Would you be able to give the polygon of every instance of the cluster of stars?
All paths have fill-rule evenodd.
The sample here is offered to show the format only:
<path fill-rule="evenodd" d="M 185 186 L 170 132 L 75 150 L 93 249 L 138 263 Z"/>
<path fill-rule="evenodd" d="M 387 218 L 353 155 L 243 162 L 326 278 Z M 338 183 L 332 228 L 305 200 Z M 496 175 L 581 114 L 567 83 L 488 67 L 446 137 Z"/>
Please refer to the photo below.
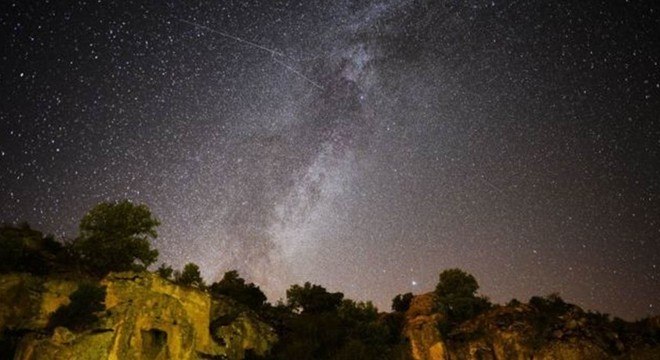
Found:
<path fill-rule="evenodd" d="M 156 245 L 163 261 L 177 267 L 195 261 L 210 282 L 232 268 L 261 286 L 274 301 L 290 284 L 311 281 L 360 300 L 371 299 L 384 311 L 397 293 L 432 291 L 442 268 L 460 267 L 476 275 L 484 293 L 499 302 L 559 291 L 569 302 L 628 318 L 658 314 L 660 264 L 660 135 L 656 121 L 660 108 L 660 26 L 657 6 L 648 1 L 613 5 L 609 2 L 431 2 L 398 0 L 371 2 L 342 1 L 231 1 L 220 4 L 168 2 L 149 5 L 138 2 L 12 2 L 1 7 L 0 22 L 6 50 L 0 58 L 0 222 L 24 221 L 62 238 L 75 236 L 78 219 L 97 202 L 126 198 L 147 204 L 162 223 Z"/>

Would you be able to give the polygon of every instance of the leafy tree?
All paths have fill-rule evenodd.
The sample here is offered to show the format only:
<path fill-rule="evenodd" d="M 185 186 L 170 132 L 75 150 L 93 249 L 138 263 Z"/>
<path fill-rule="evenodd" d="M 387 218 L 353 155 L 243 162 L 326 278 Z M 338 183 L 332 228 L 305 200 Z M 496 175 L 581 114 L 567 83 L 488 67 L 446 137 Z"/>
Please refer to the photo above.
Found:
<path fill-rule="evenodd" d="M 105 302 L 106 288 L 95 284 L 83 283 L 69 297 L 70 303 L 59 308 L 52 314 L 51 314 L 47 328 L 52 330 L 56 327 L 63 326 L 75 331 L 81 331 L 87 328 L 99 319 L 95 313 L 105 310 Z"/>
<path fill-rule="evenodd" d="M 260 310 L 265 304 L 267 299 L 265 295 L 260 289 L 259 287 L 252 283 L 248 283 L 242 278 L 241 278 L 236 270 L 232 270 L 225 273 L 221 281 L 211 284 L 210 289 L 211 296 L 220 296 L 222 295 L 230 297 L 238 302 L 243 304 L 254 310 Z"/>
<path fill-rule="evenodd" d="M 409 292 L 404 294 L 400 294 L 394 297 L 392 301 L 392 310 L 396 312 L 405 312 L 409 309 L 411 302 L 413 298 L 414 297 L 412 293 Z"/>
<path fill-rule="evenodd" d="M 439 282 L 436 287 L 436 292 L 439 297 L 474 297 L 479 287 L 477 280 L 470 274 L 458 268 L 455 268 L 442 271 L 439 277 Z"/>
<path fill-rule="evenodd" d="M 204 284 L 198 265 L 191 263 L 187 263 L 184 267 L 182 272 L 175 279 L 176 282 L 183 285 L 199 287 L 204 287 Z"/>
<path fill-rule="evenodd" d="M 80 224 L 80 234 L 74 245 L 82 259 L 91 271 L 99 275 L 104 275 L 111 271 L 143 270 L 157 260 L 158 251 L 151 248 L 150 240 L 158 237 L 155 229 L 160 223 L 152 215 L 148 207 L 144 204 L 136 205 L 127 200 L 117 202 L 104 202 L 97 205 L 84 216 Z"/>
<path fill-rule="evenodd" d="M 271 358 L 276 359 L 375 359 L 393 359 L 392 349 L 399 343 L 400 326 L 392 326 L 381 319 L 375 306 L 370 302 L 358 302 L 344 298 L 342 293 L 329 293 L 321 286 L 305 283 L 305 286 L 293 285 L 287 292 L 288 307 L 301 312 L 291 313 L 282 317 L 283 323 L 277 326 L 280 340 L 273 350 Z"/>
<path fill-rule="evenodd" d="M 164 279 L 168 280 L 171 279 L 171 278 L 173 274 L 173 270 L 171 266 L 167 265 L 163 262 L 158 268 L 156 271 L 158 275 Z"/>
<path fill-rule="evenodd" d="M 445 336 L 452 327 L 476 316 L 492 306 L 486 297 L 481 297 L 475 296 L 479 287 L 477 280 L 471 275 L 462 270 L 454 268 L 446 270 L 440 273 L 439 280 L 436 289 L 436 293 L 440 308 L 447 316 L 447 322 L 441 325 L 441 329 Z"/>
<path fill-rule="evenodd" d="M 552 316 L 557 317 L 565 313 L 574 306 L 565 302 L 557 292 L 546 295 L 545 297 L 536 296 L 532 296 L 529 301 L 529 305 L 541 313 Z"/>
<path fill-rule="evenodd" d="M 25 272 L 41 275 L 51 272 L 58 262 L 59 258 L 64 252 L 62 244 L 54 240 L 52 236 L 45 236 L 40 232 L 31 228 L 26 222 L 17 226 L 4 224 L 0 228 L 0 272 L 8 272 L 12 271 Z"/>
<path fill-rule="evenodd" d="M 307 282 L 302 287 L 296 284 L 291 286 L 286 292 L 287 302 L 289 306 L 303 313 L 319 313 L 337 310 L 341 303 L 344 296 L 341 292 L 333 293 L 329 293 L 324 287 L 317 285 L 313 285 Z"/>
<path fill-rule="evenodd" d="M 378 317 L 378 310 L 371 301 L 364 302 L 360 301 L 359 302 L 349 299 L 343 299 L 338 309 L 338 316 L 345 321 L 356 323 L 363 323 L 375 321 Z"/>

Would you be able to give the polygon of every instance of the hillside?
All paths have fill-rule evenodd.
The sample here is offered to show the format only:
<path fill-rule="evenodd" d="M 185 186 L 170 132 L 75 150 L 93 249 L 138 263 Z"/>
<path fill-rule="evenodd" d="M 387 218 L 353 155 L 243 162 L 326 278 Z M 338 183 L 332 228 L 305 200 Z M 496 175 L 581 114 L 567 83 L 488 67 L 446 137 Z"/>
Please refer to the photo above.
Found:
<path fill-rule="evenodd" d="M 104 289 L 103 310 L 95 312 L 96 318 L 88 324 L 68 323 L 68 327 L 52 325 L 52 314 L 73 301 L 71 295 L 90 281 L 57 276 L 39 276 L 22 273 L 0 274 L 0 329 L 2 333 L 2 358 L 27 359 L 277 359 L 295 358 L 306 359 L 498 359 L 655 359 L 660 357 L 660 319 L 656 318 L 634 323 L 610 319 L 605 315 L 587 312 L 556 297 L 534 298 L 528 304 L 513 302 L 505 306 L 495 306 L 473 318 L 449 329 L 443 325 L 447 316 L 438 309 L 437 295 L 430 293 L 412 297 L 405 311 L 378 314 L 373 307 L 348 300 L 338 308 L 295 311 L 281 306 L 267 306 L 256 312 L 228 297 L 215 297 L 201 289 L 176 284 L 150 272 L 110 273 L 95 284 Z M 319 295 L 328 294 L 322 287 L 315 287 Z"/>

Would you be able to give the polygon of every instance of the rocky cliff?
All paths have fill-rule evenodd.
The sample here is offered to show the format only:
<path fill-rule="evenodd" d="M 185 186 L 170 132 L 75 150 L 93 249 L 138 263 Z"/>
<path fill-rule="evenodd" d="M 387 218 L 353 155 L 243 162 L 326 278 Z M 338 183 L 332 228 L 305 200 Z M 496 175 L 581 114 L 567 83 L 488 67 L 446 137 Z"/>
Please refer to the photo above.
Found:
<path fill-rule="evenodd" d="M 109 275 L 100 282 L 106 288 L 105 311 L 98 314 L 99 320 L 91 329 L 76 333 L 60 326 L 49 332 L 45 329 L 50 313 L 69 302 L 68 296 L 78 287 L 77 281 L 35 277 L 24 274 L 10 274 L 0 276 L 0 326 L 5 338 L 12 337 L 16 342 L 15 359 L 195 359 L 203 358 L 242 359 L 248 350 L 256 354 L 265 354 L 277 340 L 273 330 L 253 313 L 228 299 L 212 299 L 208 294 L 198 289 L 176 285 L 154 274 L 144 273 L 117 273 Z"/>
<path fill-rule="evenodd" d="M 435 296 L 432 292 L 414 297 L 407 311 L 403 334 L 409 345 L 411 358 L 418 360 L 490 359 L 494 360 L 523 359 L 569 360 L 574 359 L 660 359 L 660 345 L 647 340 L 644 336 L 652 336 L 657 339 L 660 329 L 660 319 L 654 318 L 642 330 L 636 329 L 631 330 L 617 329 L 613 324 L 604 321 L 596 315 L 582 311 L 579 307 L 567 304 L 562 312 L 556 316 L 545 313 L 539 313 L 538 309 L 526 304 L 499 306 L 465 323 L 445 334 L 440 331 L 444 316 L 436 310 Z"/>

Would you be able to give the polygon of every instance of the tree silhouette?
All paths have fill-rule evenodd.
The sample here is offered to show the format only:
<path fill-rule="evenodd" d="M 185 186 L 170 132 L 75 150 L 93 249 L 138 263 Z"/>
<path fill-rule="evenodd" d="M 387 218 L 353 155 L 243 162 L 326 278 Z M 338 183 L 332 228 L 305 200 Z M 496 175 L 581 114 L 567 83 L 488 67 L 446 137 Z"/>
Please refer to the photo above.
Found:
<path fill-rule="evenodd" d="M 409 292 L 410 293 L 400 294 L 394 297 L 392 301 L 392 310 L 396 312 L 404 312 L 408 310 L 410 306 L 410 304 L 413 298 L 413 294 Z"/>
<path fill-rule="evenodd" d="M 173 271 L 172 267 L 164 263 L 163 263 L 157 268 L 156 272 L 159 276 L 165 279 L 171 279 L 173 274 Z"/>
<path fill-rule="evenodd" d="M 27 223 L 23 223 L 16 226 L 7 224 L 0 226 L 0 272 L 18 271 L 23 272 L 28 272 L 39 275 L 43 275 L 49 273 L 57 264 L 57 263 L 64 254 L 64 247 L 51 236 L 45 236 L 39 231 L 32 229 Z"/>
<path fill-rule="evenodd" d="M 84 216 L 80 224 L 80 234 L 73 246 L 79 253 L 83 261 L 91 271 L 99 275 L 104 275 L 111 271 L 143 270 L 155 261 L 158 256 L 158 251 L 151 248 L 150 240 L 158 237 L 155 229 L 160 223 L 154 218 L 146 205 L 137 205 L 125 200 L 118 202 L 104 202 L 97 205 Z"/>
<path fill-rule="evenodd" d="M 439 280 L 436 289 L 440 309 L 447 315 L 447 322 L 443 330 L 447 331 L 452 327 L 475 316 L 488 309 L 491 305 L 487 298 L 477 296 L 476 293 L 479 287 L 477 280 L 470 274 L 460 269 L 455 268 L 446 270 L 440 273 Z"/>
<path fill-rule="evenodd" d="M 293 285 L 286 291 L 287 301 L 289 306 L 303 313 L 318 313 L 332 311 L 336 310 L 341 304 L 344 295 L 340 292 L 334 293 L 329 293 L 324 287 L 306 282 L 302 287 L 298 285 Z"/>
<path fill-rule="evenodd" d="M 50 316 L 47 328 L 51 330 L 59 326 L 63 326 L 75 331 L 80 331 L 85 329 L 98 320 L 98 318 L 95 313 L 105 309 L 104 300 L 105 302 L 106 288 L 95 284 L 83 283 L 69 296 L 70 303 L 60 307 Z"/>
<path fill-rule="evenodd" d="M 209 289 L 212 296 L 218 296 L 222 295 L 230 297 L 256 311 L 265 305 L 267 299 L 264 293 L 260 289 L 259 287 L 252 283 L 248 283 L 242 278 L 241 278 L 236 270 L 232 270 L 225 273 L 221 281 L 212 283 Z"/>
<path fill-rule="evenodd" d="M 182 272 L 175 279 L 176 282 L 183 285 L 200 287 L 204 287 L 204 284 L 198 265 L 191 263 L 187 263 L 184 267 Z"/>

